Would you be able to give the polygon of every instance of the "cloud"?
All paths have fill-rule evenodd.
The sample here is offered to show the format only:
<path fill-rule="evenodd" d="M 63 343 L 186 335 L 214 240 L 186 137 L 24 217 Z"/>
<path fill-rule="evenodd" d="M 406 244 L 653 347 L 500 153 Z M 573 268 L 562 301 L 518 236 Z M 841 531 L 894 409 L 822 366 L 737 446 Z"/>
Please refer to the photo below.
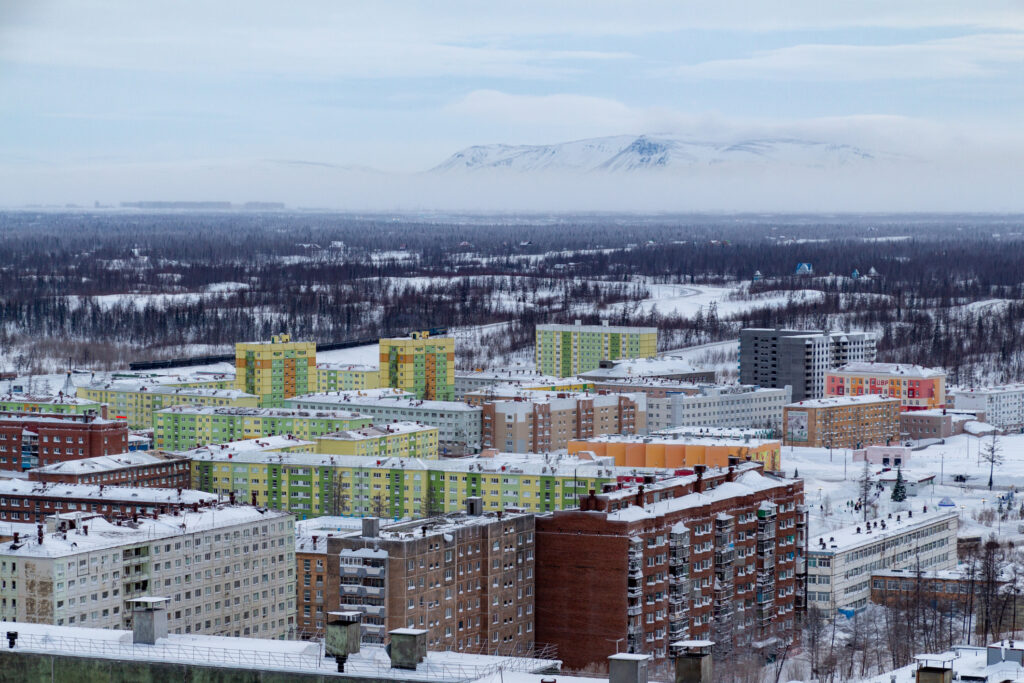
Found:
<path fill-rule="evenodd" d="M 894 45 L 804 44 L 758 52 L 745 58 L 712 60 L 670 69 L 668 73 L 680 77 L 700 79 L 772 79 L 776 80 L 853 81 L 906 79 L 940 79 L 990 76 L 1009 69 L 1018 70 L 1024 59 L 1024 33 L 1003 33 L 999 34 L 978 34 L 954 38 Z"/>

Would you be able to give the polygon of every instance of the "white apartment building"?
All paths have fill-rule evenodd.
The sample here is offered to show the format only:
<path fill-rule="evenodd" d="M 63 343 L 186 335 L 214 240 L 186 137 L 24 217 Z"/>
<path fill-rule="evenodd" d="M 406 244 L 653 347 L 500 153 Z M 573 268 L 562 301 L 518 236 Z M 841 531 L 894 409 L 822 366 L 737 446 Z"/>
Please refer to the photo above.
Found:
<path fill-rule="evenodd" d="M 689 395 L 681 393 L 671 394 L 663 398 L 648 398 L 647 416 L 649 432 L 681 426 L 753 428 L 758 429 L 781 429 L 784 406 L 792 402 L 792 389 L 788 386 L 779 389 L 744 385 L 733 386 L 701 385 L 695 395 Z"/>
<path fill-rule="evenodd" d="M 416 422 L 438 428 L 438 439 L 439 449 L 442 454 L 462 454 L 479 452 L 481 444 L 482 409 L 459 402 L 415 399 L 410 393 L 391 389 L 348 391 L 300 396 L 285 400 L 286 406 L 292 408 L 315 410 L 340 410 L 353 411 L 373 418 L 374 423 L 407 422 Z"/>
<path fill-rule="evenodd" d="M 290 514 L 244 506 L 222 506 L 112 525 L 100 517 L 67 514 L 48 518 L 45 526 L 0 544 L 0 620 L 109 629 L 131 628 L 130 598 L 168 597 L 167 617 L 169 633 L 284 638 L 294 631 L 296 606 L 294 521 Z"/>
<path fill-rule="evenodd" d="M 959 390 L 953 394 L 954 405 L 957 410 L 963 410 L 984 412 L 986 422 L 1004 430 L 1011 431 L 1024 430 L 1024 384 L 1013 384 L 977 389 Z"/>
<path fill-rule="evenodd" d="M 807 607 L 816 607 L 828 616 L 839 610 L 860 610 L 870 599 L 871 573 L 885 569 L 943 570 L 956 568 L 957 560 L 958 513 L 934 509 L 926 513 L 920 509 L 892 513 L 891 517 L 878 518 L 810 538 L 806 558 L 807 582 Z"/>

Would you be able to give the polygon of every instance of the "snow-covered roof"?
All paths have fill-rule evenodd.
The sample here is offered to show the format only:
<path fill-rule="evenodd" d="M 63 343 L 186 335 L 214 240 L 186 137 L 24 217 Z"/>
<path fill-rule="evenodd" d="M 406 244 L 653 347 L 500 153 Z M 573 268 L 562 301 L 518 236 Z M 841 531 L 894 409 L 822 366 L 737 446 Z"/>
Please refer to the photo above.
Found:
<path fill-rule="evenodd" d="M 158 414 L 215 415 L 248 417 L 298 419 L 347 419 L 370 418 L 351 411 L 329 410 L 311 410 L 276 408 L 263 408 L 220 406 L 205 406 L 177 405 L 154 412 Z"/>
<path fill-rule="evenodd" d="M 879 375 L 925 379 L 941 377 L 945 377 L 945 371 L 937 368 L 927 368 L 918 365 L 908 364 L 873 362 L 853 362 L 842 366 L 834 370 L 826 371 L 830 374 Z"/>
<path fill-rule="evenodd" d="M 287 400 L 290 405 L 314 405 L 320 407 L 351 407 L 357 411 L 362 407 L 377 407 L 439 412 L 480 412 L 480 408 L 460 402 L 416 399 L 413 394 L 406 392 L 395 393 L 395 390 L 384 389 L 380 390 L 346 391 L 297 396 Z"/>
<path fill-rule="evenodd" d="M 379 372 L 379 368 L 376 366 L 361 364 L 357 364 L 322 362 L 324 363 L 317 363 L 316 368 L 319 370 L 332 370 L 356 372 Z"/>
<path fill-rule="evenodd" d="M 0 402 L 5 403 L 11 402 L 37 405 L 62 405 L 85 406 L 100 406 L 100 403 L 90 400 L 78 397 L 72 394 L 47 395 L 38 395 L 19 393 L 6 393 L 0 396 Z"/>
<path fill-rule="evenodd" d="M 144 505 L 164 503 L 186 504 L 213 503 L 217 501 L 217 495 L 189 489 L 156 488 L 148 487 L 135 487 L 29 481 L 17 479 L 0 479 L 0 496 L 45 496 L 51 498 L 83 499 L 128 501 Z"/>
<path fill-rule="evenodd" d="M 573 332 L 604 333 L 635 334 L 657 334 L 658 327 L 634 327 L 626 326 L 567 324 L 539 324 L 535 326 L 537 331 Z"/>
<path fill-rule="evenodd" d="M 313 441 L 302 440 L 290 434 L 267 436 L 218 444 L 207 445 L 184 451 L 178 453 L 191 459 L 200 460 L 213 460 L 274 451 L 285 449 L 305 449 L 312 450 L 317 444 Z"/>
<path fill-rule="evenodd" d="M 514 387 L 500 387 L 500 391 L 491 387 L 464 394 L 467 400 L 471 397 L 477 397 L 487 402 L 499 404 L 521 403 L 526 404 L 550 404 L 557 409 L 564 403 L 567 408 L 569 402 L 574 404 L 581 400 L 591 400 L 596 407 L 617 405 L 620 397 L 628 398 L 642 407 L 646 406 L 647 396 L 644 392 L 599 393 L 580 391 L 553 391 L 533 390 Z"/>
<path fill-rule="evenodd" d="M 710 372 L 706 369 L 694 366 L 690 361 L 684 358 L 668 356 L 653 358 L 625 359 L 615 362 L 614 367 L 600 368 L 582 373 L 578 376 L 588 379 L 637 379 L 650 376 L 650 377 Z"/>
<path fill-rule="evenodd" d="M 944 509 L 933 508 L 926 513 L 921 510 L 912 510 L 894 513 L 892 519 L 884 518 L 876 518 L 868 521 L 873 525 L 876 521 L 880 526 L 871 528 L 871 533 L 866 533 L 866 524 L 862 522 L 814 536 L 809 539 L 808 551 L 812 554 L 838 554 L 881 541 L 895 536 L 899 536 L 942 521 L 952 521 L 955 527 L 958 523 L 958 513 Z M 880 528 L 884 520 L 886 528 Z"/>
<path fill-rule="evenodd" d="M 131 467 L 150 465 L 176 461 L 187 462 L 182 456 L 158 451 L 135 451 L 114 455 L 100 456 L 60 462 L 32 469 L 36 473 L 79 475 L 101 473 Z"/>
<path fill-rule="evenodd" d="M 787 408 L 818 408 L 874 404 L 891 403 L 899 406 L 900 400 L 897 398 L 891 398 L 875 394 L 870 395 L 848 396 L 840 396 L 806 400 L 786 405 Z"/>
<path fill-rule="evenodd" d="M 964 425 L 964 431 L 972 435 L 978 436 L 991 434 L 996 432 L 997 430 L 993 425 L 975 420 L 967 420 Z"/>
<path fill-rule="evenodd" d="M 569 440 L 576 442 L 597 443 L 610 443 L 672 445 L 684 444 L 689 445 L 724 446 L 746 446 L 754 448 L 766 445 L 781 444 L 778 439 L 738 438 L 727 436 L 703 435 L 699 436 L 683 433 L 656 433 L 649 435 L 639 435 L 605 434 Z"/>
<path fill-rule="evenodd" d="M 146 380 L 119 380 L 108 382 L 94 382 L 78 387 L 85 390 L 124 392 L 133 393 L 144 392 L 152 394 L 190 396 L 210 398 L 236 399 L 243 398 L 258 398 L 254 395 L 238 390 L 191 386 L 175 386 L 162 383 L 156 383 Z"/>
<path fill-rule="evenodd" d="M 9 423 L 14 423 L 30 421 L 34 423 L 53 425 L 97 425 L 124 424 L 123 421 L 81 415 L 72 413 L 64 414 L 42 413 L 20 413 L 15 415 L 0 415 L 0 422 Z"/>
<path fill-rule="evenodd" d="M 323 435 L 317 438 L 324 440 L 347 441 L 361 441 L 402 434 L 413 434 L 423 432 L 438 431 L 437 427 L 416 422 L 404 421 L 402 422 L 394 422 L 355 429 L 339 431 Z"/>
<path fill-rule="evenodd" d="M 958 389 L 951 393 L 956 397 L 963 396 L 995 396 L 1005 394 L 1019 393 L 1024 392 L 1024 383 L 1011 384 L 977 388 Z"/>

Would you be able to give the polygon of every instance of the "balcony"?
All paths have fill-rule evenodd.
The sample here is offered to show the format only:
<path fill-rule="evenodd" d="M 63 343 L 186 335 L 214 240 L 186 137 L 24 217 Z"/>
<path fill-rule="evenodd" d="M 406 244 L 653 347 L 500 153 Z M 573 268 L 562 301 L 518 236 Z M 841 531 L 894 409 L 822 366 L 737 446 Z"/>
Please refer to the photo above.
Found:
<path fill-rule="evenodd" d="M 627 615 L 632 617 L 642 615 L 643 609 L 641 605 L 629 605 L 627 608 Z"/>

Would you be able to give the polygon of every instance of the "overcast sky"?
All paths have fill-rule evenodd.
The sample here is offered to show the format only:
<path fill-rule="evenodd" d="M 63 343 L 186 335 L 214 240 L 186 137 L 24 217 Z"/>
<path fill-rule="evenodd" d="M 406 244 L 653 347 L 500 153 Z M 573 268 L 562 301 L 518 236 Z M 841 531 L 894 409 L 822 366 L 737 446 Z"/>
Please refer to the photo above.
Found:
<path fill-rule="evenodd" d="M 865 208 L 1024 210 L 1016 185 L 1024 168 L 1024 2 L 906 1 L 663 2 L 384 2 L 224 0 L 0 0 L 0 203 L 121 201 L 139 199 L 259 199 L 359 209 L 354 198 L 372 196 L 377 205 L 416 208 L 428 203 L 396 198 L 410 186 L 376 182 L 364 167 L 400 174 L 423 171 L 470 144 L 547 143 L 604 135 L 668 132 L 715 140 L 782 134 L 853 144 L 918 160 L 943 189 L 916 195 L 911 203 L 868 202 Z M 774 207 L 754 200 L 716 208 L 829 208 L 812 204 Z M 930 195 L 949 200 L 949 188 L 959 188 L 963 202 L 929 205 Z M 336 189 L 358 175 L 359 192 Z"/>

